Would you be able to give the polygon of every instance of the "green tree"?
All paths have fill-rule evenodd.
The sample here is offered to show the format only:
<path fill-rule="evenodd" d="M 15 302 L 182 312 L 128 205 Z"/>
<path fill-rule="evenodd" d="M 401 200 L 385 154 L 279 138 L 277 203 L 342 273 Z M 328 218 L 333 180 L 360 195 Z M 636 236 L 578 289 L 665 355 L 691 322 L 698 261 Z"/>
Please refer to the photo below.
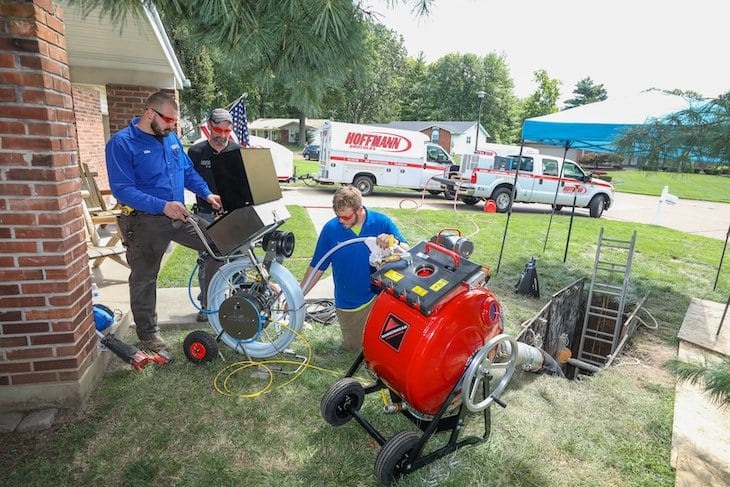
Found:
<path fill-rule="evenodd" d="M 357 123 L 365 123 L 397 119 L 399 115 L 400 88 L 406 80 L 403 67 L 406 63 L 406 51 L 401 36 L 381 24 L 368 21 L 366 25 L 366 30 L 363 55 L 349 63 L 347 76 L 343 84 L 332 89 L 328 97 L 330 118 Z"/>
<path fill-rule="evenodd" d="M 595 84 L 590 77 L 586 77 L 578 82 L 572 93 L 576 96 L 566 101 L 565 109 L 573 108 L 579 106 L 605 100 L 607 99 L 607 92 L 605 89 L 603 84 Z"/>
<path fill-rule="evenodd" d="M 678 172 L 692 171 L 698 163 L 711 170 L 718 170 L 723 166 L 726 170 L 730 163 L 730 97 L 730 91 L 711 101 L 690 98 L 690 107 L 660 119 L 653 120 L 627 131 L 616 139 L 617 152 L 629 157 L 640 157 L 642 168 L 651 169 L 663 168 Z"/>
<path fill-rule="evenodd" d="M 561 81 L 550 78 L 546 70 L 537 70 L 534 74 L 538 87 L 536 91 L 525 100 L 522 121 L 528 118 L 550 114 L 558 111 L 557 102 L 559 98 Z"/>
<path fill-rule="evenodd" d="M 399 105 L 399 113 L 398 117 L 393 119 L 413 121 L 426 119 L 428 113 L 425 92 L 425 88 L 428 82 L 428 67 L 423 52 L 420 52 L 417 58 L 407 58 L 405 66 L 405 81 L 400 88 Z"/>
<path fill-rule="evenodd" d="M 482 109 L 482 124 L 490 135 L 490 140 L 499 143 L 510 143 L 516 140 L 519 127 L 518 123 L 520 106 L 518 101 L 514 94 L 514 85 L 504 56 L 489 52 L 482 61 L 484 79 L 481 83 L 486 94 Z M 475 105 L 475 110 L 479 108 Z"/>

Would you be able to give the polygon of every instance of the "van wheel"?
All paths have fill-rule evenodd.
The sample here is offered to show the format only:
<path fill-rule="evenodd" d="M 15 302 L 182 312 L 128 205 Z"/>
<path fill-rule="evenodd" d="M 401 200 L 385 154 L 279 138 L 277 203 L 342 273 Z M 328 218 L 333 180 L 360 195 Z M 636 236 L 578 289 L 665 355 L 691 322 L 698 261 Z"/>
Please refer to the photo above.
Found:
<path fill-rule="evenodd" d="M 498 188 L 492 195 L 492 199 L 494 200 L 497 211 L 501 213 L 507 212 L 511 208 L 512 200 L 512 193 L 511 189 L 507 188 Z"/>
<path fill-rule="evenodd" d="M 556 204 L 554 205 L 552 205 L 554 211 L 556 212 L 560 212 L 562 210 L 563 206 L 564 205 L 560 205 Z"/>
<path fill-rule="evenodd" d="M 432 195 L 438 195 L 442 192 L 439 190 L 428 190 L 428 193 Z"/>
<path fill-rule="evenodd" d="M 368 196 L 373 193 L 374 183 L 373 179 L 367 176 L 359 176 L 354 179 L 353 184 L 361 193 L 364 196 Z"/>
<path fill-rule="evenodd" d="M 596 218 L 600 218 L 605 208 L 604 197 L 600 195 L 598 195 L 593 198 L 589 204 L 589 213 L 591 217 Z"/>
<path fill-rule="evenodd" d="M 478 203 L 480 200 L 479 198 L 472 196 L 462 196 L 461 199 L 466 205 L 472 206 Z"/>

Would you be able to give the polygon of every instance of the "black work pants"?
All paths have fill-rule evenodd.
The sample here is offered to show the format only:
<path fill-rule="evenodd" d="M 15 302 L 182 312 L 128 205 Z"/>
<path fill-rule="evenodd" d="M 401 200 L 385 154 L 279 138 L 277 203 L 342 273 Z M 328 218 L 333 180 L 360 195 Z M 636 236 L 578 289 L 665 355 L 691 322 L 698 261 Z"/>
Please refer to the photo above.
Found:
<path fill-rule="evenodd" d="M 159 331 L 156 309 L 156 286 L 162 258 L 170 242 L 175 242 L 201 252 L 206 248 L 191 224 L 173 220 L 163 215 L 155 215 L 139 213 L 131 215 L 122 215 L 118 218 L 119 228 L 127 249 L 126 255 L 131 271 L 129 278 L 130 304 L 139 340 L 147 340 Z M 207 306 L 207 284 L 223 263 L 208 257 L 205 261 L 205 271 L 206 279 L 201 290 L 203 307 Z M 209 223 L 193 215 L 201 228 L 206 228 Z"/>

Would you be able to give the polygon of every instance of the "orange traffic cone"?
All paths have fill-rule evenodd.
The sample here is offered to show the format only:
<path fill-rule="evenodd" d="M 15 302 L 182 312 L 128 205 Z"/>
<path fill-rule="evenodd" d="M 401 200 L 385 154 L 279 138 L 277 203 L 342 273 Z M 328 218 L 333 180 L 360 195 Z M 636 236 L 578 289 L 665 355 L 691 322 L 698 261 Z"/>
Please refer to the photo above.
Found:
<path fill-rule="evenodd" d="M 490 213 L 492 213 L 496 212 L 496 205 L 493 199 L 487 199 L 484 206 L 484 211 Z"/>

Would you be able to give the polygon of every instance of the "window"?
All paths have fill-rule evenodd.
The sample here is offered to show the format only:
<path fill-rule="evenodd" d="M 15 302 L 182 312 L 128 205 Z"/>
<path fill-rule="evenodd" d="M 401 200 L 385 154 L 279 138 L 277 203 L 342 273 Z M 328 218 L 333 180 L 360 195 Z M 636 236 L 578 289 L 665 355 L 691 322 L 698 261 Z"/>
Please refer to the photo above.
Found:
<path fill-rule="evenodd" d="M 467 135 L 466 138 L 466 144 L 470 144 L 471 142 L 471 136 Z"/>
<path fill-rule="evenodd" d="M 558 164 L 557 160 L 547 159 L 543 159 L 543 174 L 545 175 L 558 176 Z"/>
<path fill-rule="evenodd" d="M 572 178 L 581 179 L 585 177 L 585 175 L 581 169 L 574 163 L 569 161 L 565 161 L 563 169 L 563 176 Z"/>
<path fill-rule="evenodd" d="M 430 141 L 435 144 L 438 144 L 440 139 L 440 131 L 438 127 L 432 127 Z"/>

